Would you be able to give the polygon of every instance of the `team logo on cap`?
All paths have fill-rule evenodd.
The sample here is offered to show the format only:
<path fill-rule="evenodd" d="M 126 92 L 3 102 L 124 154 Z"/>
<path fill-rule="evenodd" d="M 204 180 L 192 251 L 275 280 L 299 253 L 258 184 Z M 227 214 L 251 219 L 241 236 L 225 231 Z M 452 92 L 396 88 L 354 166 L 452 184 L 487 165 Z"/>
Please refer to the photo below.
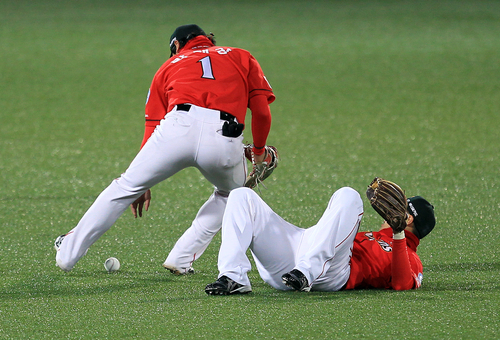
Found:
<path fill-rule="evenodd" d="M 409 202 L 409 206 L 411 211 L 412 211 L 412 213 L 415 217 L 419 215 L 418 214 L 416 210 L 411 202 Z"/>

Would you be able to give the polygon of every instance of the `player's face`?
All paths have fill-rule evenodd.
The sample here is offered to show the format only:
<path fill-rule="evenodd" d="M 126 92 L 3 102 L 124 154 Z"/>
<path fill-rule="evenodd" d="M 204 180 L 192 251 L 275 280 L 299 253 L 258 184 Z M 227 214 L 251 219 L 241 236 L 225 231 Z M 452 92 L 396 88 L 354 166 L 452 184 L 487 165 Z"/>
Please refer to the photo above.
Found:
<path fill-rule="evenodd" d="M 380 230 L 387 229 L 387 228 L 391 228 L 389 224 L 385 221 L 384 221 L 381 226 Z"/>
<path fill-rule="evenodd" d="M 412 224 L 414 219 L 412 215 L 408 214 L 407 213 L 407 217 L 406 221 L 407 225 L 408 226 Z M 381 226 L 380 230 L 387 229 L 387 228 L 391 228 L 389 224 L 384 220 L 384 221 Z M 410 230 L 410 231 L 414 232 L 411 230 Z"/>
<path fill-rule="evenodd" d="M 178 41 L 174 41 L 174 43 L 170 48 L 171 54 L 170 58 L 171 57 L 177 54 L 178 50 L 180 45 Z"/>

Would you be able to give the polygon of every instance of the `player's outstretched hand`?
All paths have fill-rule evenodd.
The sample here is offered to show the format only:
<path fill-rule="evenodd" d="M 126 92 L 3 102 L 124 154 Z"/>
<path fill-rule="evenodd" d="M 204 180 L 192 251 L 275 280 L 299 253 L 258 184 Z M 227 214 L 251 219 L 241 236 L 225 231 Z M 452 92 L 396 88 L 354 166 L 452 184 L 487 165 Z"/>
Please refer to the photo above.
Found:
<path fill-rule="evenodd" d="M 135 218 L 137 218 L 137 214 L 139 214 L 139 217 L 143 217 L 142 216 L 143 207 L 146 211 L 148 211 L 151 199 L 151 191 L 148 189 L 145 193 L 138 198 L 130 205 L 131 210 Z"/>

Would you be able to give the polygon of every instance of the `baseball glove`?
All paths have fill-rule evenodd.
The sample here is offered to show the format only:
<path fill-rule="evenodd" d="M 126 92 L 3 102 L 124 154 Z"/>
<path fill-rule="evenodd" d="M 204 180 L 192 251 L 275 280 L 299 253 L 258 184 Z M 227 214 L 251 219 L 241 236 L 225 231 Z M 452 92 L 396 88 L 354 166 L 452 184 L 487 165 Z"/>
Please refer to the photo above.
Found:
<path fill-rule="evenodd" d="M 273 146 L 265 146 L 265 150 L 266 156 L 263 162 L 256 164 L 254 155 L 252 151 L 253 145 L 248 144 L 244 146 L 245 157 L 252 163 L 252 170 L 248 176 L 245 182 L 245 187 L 254 188 L 263 182 L 267 178 L 271 175 L 274 170 L 278 165 L 280 158 L 277 149 Z"/>
<path fill-rule="evenodd" d="M 366 193 L 371 205 L 374 209 L 391 227 L 394 233 L 400 233 L 405 229 L 407 216 L 407 200 L 404 191 L 395 183 L 376 177 L 368 187 Z"/>

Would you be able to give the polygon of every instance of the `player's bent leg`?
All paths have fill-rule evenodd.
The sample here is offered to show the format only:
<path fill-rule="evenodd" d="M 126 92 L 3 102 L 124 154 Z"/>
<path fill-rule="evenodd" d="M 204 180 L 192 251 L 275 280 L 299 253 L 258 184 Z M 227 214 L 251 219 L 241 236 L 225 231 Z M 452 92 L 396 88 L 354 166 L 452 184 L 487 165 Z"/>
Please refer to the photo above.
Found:
<path fill-rule="evenodd" d="M 325 212 L 316 225 L 308 229 L 305 234 L 305 240 L 301 246 L 300 253 L 295 268 L 305 275 L 313 290 L 337 291 L 348 281 L 350 271 L 349 260 L 352 253 L 352 246 L 363 215 L 363 204 L 358 192 L 351 188 L 345 187 L 336 191 L 332 197 Z"/>
<path fill-rule="evenodd" d="M 120 179 L 113 181 L 98 197 L 79 222 L 76 227 L 67 233 L 57 249 L 56 262 L 59 267 L 66 271 L 71 270 L 80 258 L 84 256 L 91 245 L 95 242 L 110 228 L 129 206 L 132 203 L 145 191 L 132 191 L 120 184 Z"/>
<path fill-rule="evenodd" d="M 93 243 L 112 226 L 117 219 L 128 207 L 133 202 L 148 189 L 186 167 L 194 165 L 194 155 L 196 150 L 195 139 L 200 130 L 191 118 L 181 115 L 174 114 L 162 121 L 148 141 L 140 151 L 120 178 L 112 182 L 110 186 L 104 190 L 73 230 L 63 241 L 56 257 L 57 264 L 64 270 L 70 270 Z"/>
<path fill-rule="evenodd" d="M 163 265 L 167 269 L 176 274 L 185 274 L 192 270 L 192 263 L 201 256 L 204 252 L 215 235 L 220 230 L 222 223 L 222 217 L 226 208 L 227 194 L 222 192 L 215 191 L 200 209 L 191 225 L 178 240 L 169 254 Z"/>
<path fill-rule="evenodd" d="M 274 288 L 283 290 L 290 289 L 281 282 L 281 275 L 294 267 L 296 251 L 298 249 L 304 230 L 285 221 L 272 210 L 253 190 L 246 188 L 238 188 L 231 192 L 224 217 L 222 231 L 222 243 L 219 258 L 219 267 L 220 275 L 225 275 L 242 284 L 247 284 L 248 280 L 247 273 L 250 269 L 250 263 L 245 251 L 250 247 L 259 273 L 263 280 Z"/>
<path fill-rule="evenodd" d="M 219 278 L 225 276 L 234 281 L 245 286 L 250 286 L 250 282 L 246 273 L 251 269 L 251 264 L 246 253 L 252 241 L 255 223 L 253 206 L 251 197 L 255 193 L 247 188 L 239 188 L 232 191 L 229 196 L 222 223 L 222 240 L 219 252 L 218 260 Z"/>
<path fill-rule="evenodd" d="M 211 155 L 209 151 L 204 149 L 207 154 L 201 152 L 197 160 L 197 167 L 207 180 L 209 180 L 216 188 L 214 193 L 200 209 L 197 214 L 191 225 L 179 239 L 169 254 L 163 265 L 172 272 L 183 274 L 192 267 L 193 262 L 201 256 L 208 246 L 217 232 L 220 230 L 228 196 L 230 191 L 236 188 L 243 186 L 245 180 L 246 166 L 246 162 L 243 157 L 243 151 L 242 144 L 239 140 L 229 143 L 227 137 L 223 137 L 212 131 L 214 133 L 206 138 L 211 138 L 222 139 L 225 146 L 220 150 L 216 150 L 217 155 Z M 221 163 L 221 157 L 225 157 L 226 162 Z"/>
<path fill-rule="evenodd" d="M 174 116 L 162 121 L 159 127 L 136 156 L 122 176 L 110 184 L 101 194 L 72 231 L 61 243 L 56 259 L 58 265 L 65 270 L 70 270 L 96 240 L 113 225 L 117 219 L 128 207 L 132 203 L 148 189 L 184 168 L 193 165 L 191 152 L 196 149 L 193 145 L 198 129 L 191 126 L 191 122 L 183 121 L 181 125 Z M 188 119 L 182 115 L 182 119 Z"/>

